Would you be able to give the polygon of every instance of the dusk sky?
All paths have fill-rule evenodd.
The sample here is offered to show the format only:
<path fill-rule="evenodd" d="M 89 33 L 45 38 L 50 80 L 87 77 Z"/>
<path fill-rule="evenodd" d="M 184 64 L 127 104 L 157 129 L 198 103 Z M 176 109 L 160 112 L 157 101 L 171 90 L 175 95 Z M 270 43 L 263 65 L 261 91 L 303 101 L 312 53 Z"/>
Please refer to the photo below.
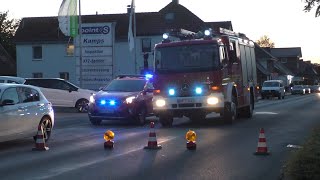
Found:
<path fill-rule="evenodd" d="M 232 21 L 234 31 L 244 33 L 254 41 L 258 40 L 261 36 L 266 35 L 274 42 L 276 47 L 302 47 L 303 60 L 310 60 L 314 63 L 320 63 L 320 48 L 318 43 L 320 42 L 320 17 L 315 19 L 314 10 L 308 13 L 303 11 L 304 3 L 300 0 L 270 0 L 266 1 L 252 0 L 226 0 L 222 1 L 206 0 L 179 0 L 180 4 L 186 7 L 196 15 L 206 22 L 219 21 Z M 0 12 L 9 11 L 9 18 L 19 19 L 25 17 L 57 16 L 60 5 L 62 0 L 1 0 Z M 86 15 L 89 14 L 103 14 L 126 13 L 126 6 L 130 4 L 132 0 L 81 0 L 81 13 Z M 172 1 L 170 0 L 136 0 L 136 12 L 154 12 L 159 10 Z"/>

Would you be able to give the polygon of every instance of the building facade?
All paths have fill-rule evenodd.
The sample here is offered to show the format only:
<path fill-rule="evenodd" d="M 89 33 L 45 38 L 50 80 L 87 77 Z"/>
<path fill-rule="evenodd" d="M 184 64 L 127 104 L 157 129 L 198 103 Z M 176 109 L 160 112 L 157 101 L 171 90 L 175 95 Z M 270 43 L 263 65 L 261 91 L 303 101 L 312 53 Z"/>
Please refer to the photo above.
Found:
<path fill-rule="evenodd" d="M 83 88 L 96 89 L 107 84 L 112 79 L 120 74 L 139 74 L 145 69 L 153 69 L 153 47 L 162 40 L 162 34 L 174 28 L 181 28 L 196 32 L 209 28 L 214 28 L 221 27 L 232 30 L 232 26 L 230 21 L 216 22 L 204 22 L 177 1 L 173 1 L 158 12 L 136 13 L 136 30 L 135 47 L 132 52 L 129 50 L 128 37 L 129 13 L 123 14 L 87 15 L 82 16 L 82 39 L 81 41 L 82 61 L 80 61 L 80 49 L 79 36 L 74 39 L 66 36 L 60 31 L 57 17 L 45 17 L 23 18 L 17 31 L 15 37 L 17 52 L 17 76 L 26 77 L 58 77 L 66 79 L 75 84 Z M 105 34 L 100 32 L 108 26 L 109 32 Z M 99 28 L 103 29 L 95 32 Z M 80 72 L 80 65 L 82 68 Z"/>

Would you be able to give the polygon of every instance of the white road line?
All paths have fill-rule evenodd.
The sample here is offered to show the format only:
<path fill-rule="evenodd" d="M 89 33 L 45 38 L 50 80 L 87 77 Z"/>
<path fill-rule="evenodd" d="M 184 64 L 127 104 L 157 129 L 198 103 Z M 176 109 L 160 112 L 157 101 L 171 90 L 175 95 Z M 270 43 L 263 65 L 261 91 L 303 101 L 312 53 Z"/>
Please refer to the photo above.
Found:
<path fill-rule="evenodd" d="M 118 154 L 106 157 L 107 158 L 101 159 L 102 158 L 97 159 L 87 162 L 76 165 L 69 165 L 73 167 L 66 167 L 56 168 L 54 171 L 48 172 L 49 174 L 45 176 L 38 177 L 35 179 L 43 179 L 52 178 L 54 177 L 70 171 L 85 167 L 93 165 L 99 163 L 115 158 L 129 154 L 136 151 L 143 150 L 143 148 L 134 148 L 136 149 L 132 149 L 123 153 Z M 157 142 L 161 144 L 172 140 L 177 138 L 179 137 L 168 136 L 170 137 L 163 138 L 162 137 L 160 141 Z"/>

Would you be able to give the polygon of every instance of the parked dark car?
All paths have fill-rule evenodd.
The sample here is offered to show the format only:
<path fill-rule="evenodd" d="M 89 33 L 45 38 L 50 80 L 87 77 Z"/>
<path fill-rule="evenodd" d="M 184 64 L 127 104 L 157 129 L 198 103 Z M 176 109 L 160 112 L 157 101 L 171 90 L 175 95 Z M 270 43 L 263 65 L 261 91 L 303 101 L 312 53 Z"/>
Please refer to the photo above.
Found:
<path fill-rule="evenodd" d="M 308 93 L 306 89 L 303 85 L 294 85 L 292 88 L 291 94 L 304 94 Z"/>
<path fill-rule="evenodd" d="M 320 85 L 312 85 L 311 88 L 311 92 L 314 93 L 319 93 L 320 91 Z"/>
<path fill-rule="evenodd" d="M 90 99 L 88 114 L 90 120 L 93 125 L 99 125 L 102 120 L 132 120 L 141 125 L 145 124 L 146 117 L 152 115 L 153 108 L 152 105 L 153 90 L 154 90 L 153 86 L 148 76 L 132 75 L 119 75 L 116 79 L 112 80 L 109 84 L 101 89 L 98 93 L 91 96 Z"/>

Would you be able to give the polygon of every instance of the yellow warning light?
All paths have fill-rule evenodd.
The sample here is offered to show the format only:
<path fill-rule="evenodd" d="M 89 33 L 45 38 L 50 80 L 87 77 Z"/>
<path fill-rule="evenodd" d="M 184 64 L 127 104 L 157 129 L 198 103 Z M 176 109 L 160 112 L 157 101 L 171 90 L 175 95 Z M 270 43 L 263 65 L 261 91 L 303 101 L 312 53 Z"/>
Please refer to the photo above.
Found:
<path fill-rule="evenodd" d="M 186 134 L 186 140 L 189 141 L 195 142 L 196 140 L 196 133 L 193 131 L 189 130 Z"/>
<path fill-rule="evenodd" d="M 110 140 L 114 139 L 114 132 L 113 132 L 110 130 L 106 131 L 104 134 L 104 138 L 106 141 L 110 141 Z"/>

